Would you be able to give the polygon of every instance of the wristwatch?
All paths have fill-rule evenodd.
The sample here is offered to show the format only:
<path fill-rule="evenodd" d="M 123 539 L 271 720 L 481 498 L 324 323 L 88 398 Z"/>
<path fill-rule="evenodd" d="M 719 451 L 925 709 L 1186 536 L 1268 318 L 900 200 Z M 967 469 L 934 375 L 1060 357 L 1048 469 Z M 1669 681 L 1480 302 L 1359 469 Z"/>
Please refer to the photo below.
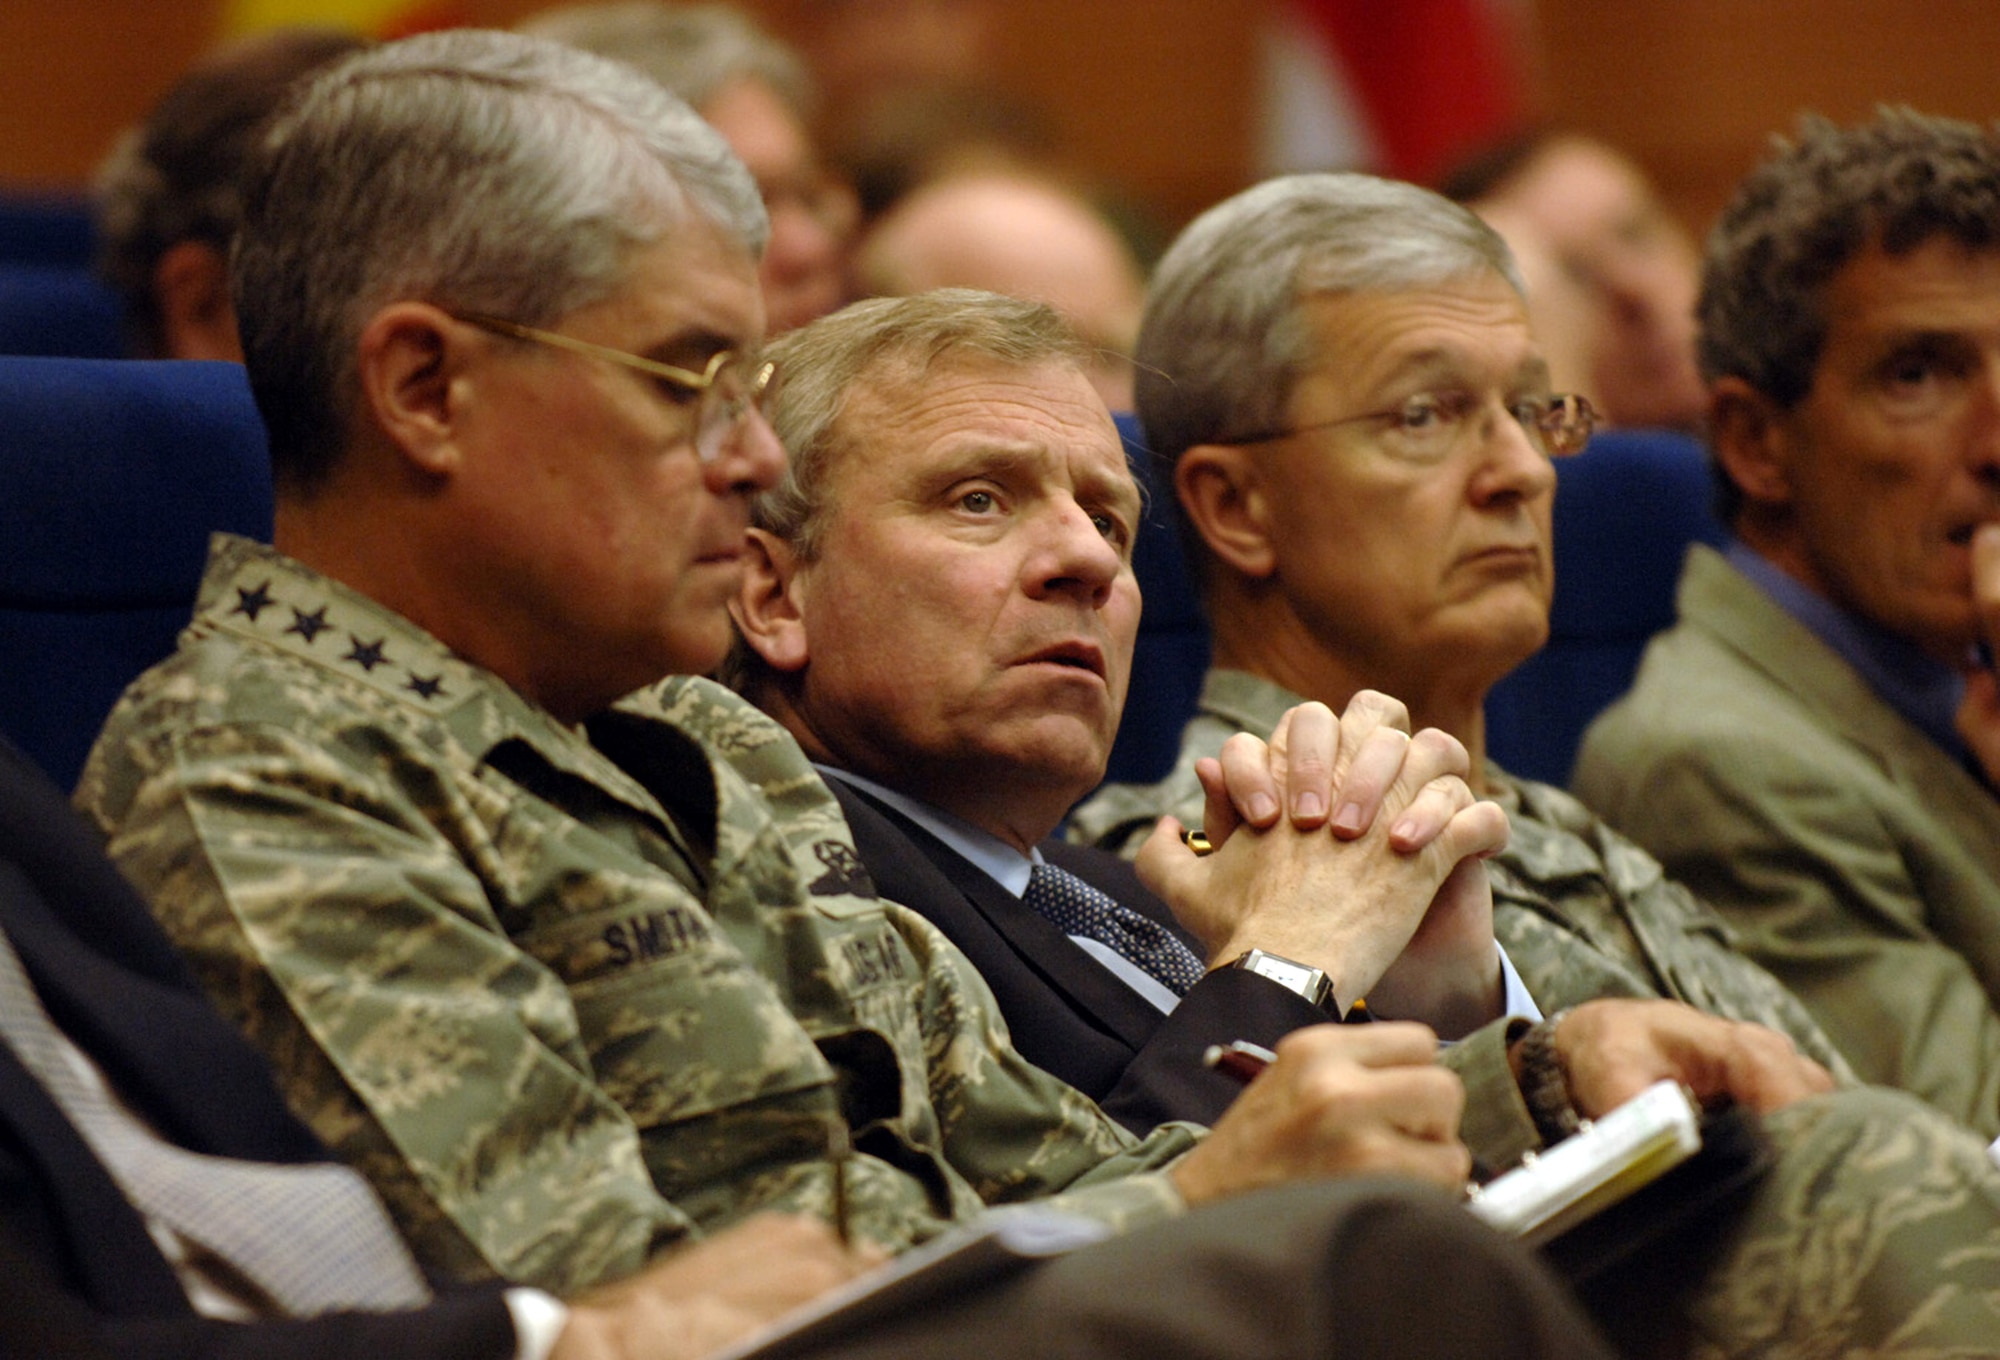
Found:
<path fill-rule="evenodd" d="M 1582 1119 L 1572 1100 L 1567 1067 L 1553 1041 L 1556 1029 L 1568 1013 L 1565 1008 L 1517 1033 L 1511 1026 L 1506 1039 L 1518 1063 L 1518 1085 L 1533 1122 L 1545 1145 L 1552 1146 L 1580 1130 Z"/>
<path fill-rule="evenodd" d="M 1252 949 L 1230 961 L 1229 966 L 1246 970 L 1268 979 L 1296 993 L 1312 1004 L 1325 1010 L 1333 1001 L 1331 979 L 1321 969 L 1257 949 Z"/>

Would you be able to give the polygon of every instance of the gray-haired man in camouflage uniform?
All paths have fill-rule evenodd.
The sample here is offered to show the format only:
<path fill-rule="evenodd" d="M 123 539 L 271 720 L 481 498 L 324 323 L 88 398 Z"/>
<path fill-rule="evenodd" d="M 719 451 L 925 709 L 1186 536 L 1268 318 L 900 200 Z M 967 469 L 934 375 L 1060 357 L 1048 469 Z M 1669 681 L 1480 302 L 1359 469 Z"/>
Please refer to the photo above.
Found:
<path fill-rule="evenodd" d="M 1531 1259 L 1421 1185 L 1317 1180 L 1345 1129 L 1425 1149 L 1432 1181 L 1463 1177 L 1456 1081 L 1432 1065 L 1417 1026 L 1372 1042 L 1405 1050 L 1375 1073 L 1338 1028 L 1302 1037 L 1209 1134 L 1178 1124 L 1137 1141 L 1079 1094 L 1021 1061 L 970 965 L 918 918 L 874 897 L 831 798 L 785 733 L 725 690 L 694 679 L 725 651 L 750 493 L 774 483 L 784 458 L 760 414 L 758 256 L 766 225 L 752 182 L 715 133 L 633 71 L 532 39 L 458 31 L 387 46 L 317 76 L 275 124 L 252 184 L 233 271 L 247 364 L 274 448 L 278 548 L 221 539 L 179 653 L 137 681 L 109 722 L 77 794 L 217 1000 L 271 1059 L 296 1109 L 375 1182 L 425 1264 L 445 1274 L 533 1282 L 564 1293 L 631 1273 L 656 1253 L 773 1207 L 820 1215 L 893 1252 L 1003 1205 L 1050 1198 L 1125 1235 L 870 1329 L 846 1353 L 1100 1355 L 1601 1355 L 1601 1345 Z M 1360 1114 L 1340 1101 L 1392 1080 L 1396 1098 Z M 1449 1289 L 1418 1289 L 1424 1260 L 1452 1261 Z M 1283 830 L 1244 844 L 1235 862 L 1284 852 Z"/>
<path fill-rule="evenodd" d="M 1550 594 L 1551 454 L 1574 451 L 1588 418 L 1548 391 L 1548 370 L 1530 332 L 1521 282 L 1503 242 L 1468 212 L 1421 189 L 1354 174 L 1273 180 L 1214 208 L 1184 232 L 1157 269 L 1140 341 L 1139 412 L 1150 446 L 1170 475 L 1212 625 L 1215 660 L 1176 768 L 1159 786 L 1107 788 L 1074 815 L 1073 835 L 1128 846 L 1162 814 L 1201 815 L 1194 764 L 1237 732 L 1264 733 L 1303 694 L 1337 706 L 1362 686 L 1397 694 L 1420 722 L 1458 735 L 1482 772 L 1484 692 L 1543 642 Z M 1765 1122 L 1782 1157 L 1735 1229 L 1731 1260 L 1696 1307 L 1696 1329 L 1748 1354 L 1990 1354 L 2000 1333 L 2000 1183 L 1977 1137 L 1901 1093 L 1854 1088 L 1769 1111 Z M 1558 790 L 1510 778 L 1488 762 L 1479 783 L 1510 812 L 1514 842 L 1491 862 L 1496 932 L 1545 1011 L 1576 1005 L 1554 1028 L 1572 1081 L 1637 1054 L 1590 1043 L 1609 996 L 1675 997 L 1721 1015 L 1765 1023 L 1844 1072 L 1824 1034 L 1771 976 L 1730 949 L 1728 929 L 1654 863 Z M 1691 1070 L 1731 1059 L 1669 1042 L 1660 1049 Z"/>

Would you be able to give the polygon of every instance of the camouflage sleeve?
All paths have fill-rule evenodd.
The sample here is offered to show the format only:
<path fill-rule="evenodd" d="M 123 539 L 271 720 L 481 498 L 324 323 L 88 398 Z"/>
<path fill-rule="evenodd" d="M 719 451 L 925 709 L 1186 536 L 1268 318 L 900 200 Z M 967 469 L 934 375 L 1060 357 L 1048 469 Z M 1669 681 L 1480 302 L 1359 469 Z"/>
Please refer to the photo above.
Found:
<path fill-rule="evenodd" d="M 910 910 L 890 904 L 891 916 L 921 964 L 925 985 L 918 1001 L 933 1103 L 938 1114 L 947 1158 L 989 1205 L 1036 1200 L 1123 1227 L 1180 1212 L 1185 1206 L 1162 1168 L 1193 1146 L 1201 1131 L 1186 1123 L 1163 1124 L 1141 1141 L 1103 1113 L 1088 1097 L 1026 1061 L 1013 1046 L 997 1003 L 973 966 L 931 923 Z"/>
<path fill-rule="evenodd" d="M 116 823 L 110 850 L 125 872 L 149 892 L 165 925 L 216 1000 L 272 1061 L 293 1105 L 334 1149 L 372 1178 L 426 1266 L 459 1279 L 497 1276 L 563 1293 L 629 1272 L 690 1225 L 654 1188 L 631 1120 L 591 1079 L 570 997 L 560 980 L 509 940 L 470 864 L 495 847 L 453 843 L 442 830 L 474 838 L 479 817 L 452 815 L 451 800 L 466 797 L 413 756 L 371 743 L 367 750 L 273 725 L 185 730 L 159 755 Z"/>
<path fill-rule="evenodd" d="M 1465 1085 L 1467 1097 L 1459 1135 L 1473 1155 L 1477 1169 L 1488 1176 L 1512 1168 L 1526 1152 L 1540 1148 L 1542 1140 L 1520 1091 L 1507 1055 L 1509 1032 L 1516 1020 L 1504 1017 L 1486 1025 L 1460 1041 L 1440 1047 L 1438 1062 L 1458 1074 Z"/>
<path fill-rule="evenodd" d="M 1681 1000 L 1714 1014 L 1764 1025 L 1792 1038 L 1801 1052 L 1827 1067 L 1841 1084 L 1854 1084 L 1857 1079 L 1850 1065 L 1803 1002 L 1767 970 L 1735 947 L 1729 938 L 1698 928 L 1680 932 L 1669 968 Z M 1631 915 L 1641 921 L 1696 919 L 1695 911 L 1700 905 L 1687 888 L 1660 875 L 1635 895 L 1677 898 L 1676 910 L 1670 913 L 1636 901 Z"/>
<path fill-rule="evenodd" d="M 2000 1293 L 1992 1288 L 2000 1247 L 2000 1177 L 1981 1142 L 1940 1112 L 1901 1092 L 1858 1087 L 1804 1100 L 1762 1117 L 1775 1162 L 1747 1193 L 1747 1202 L 1722 1215 L 1710 1269 L 1677 1271 L 1654 1273 L 1653 1282 L 1667 1290 L 1692 1292 L 1685 1309 L 1693 1335 L 1692 1356 L 1751 1360 L 1814 1355 L 1933 1357 L 1992 1355 L 2000 1332 Z"/>

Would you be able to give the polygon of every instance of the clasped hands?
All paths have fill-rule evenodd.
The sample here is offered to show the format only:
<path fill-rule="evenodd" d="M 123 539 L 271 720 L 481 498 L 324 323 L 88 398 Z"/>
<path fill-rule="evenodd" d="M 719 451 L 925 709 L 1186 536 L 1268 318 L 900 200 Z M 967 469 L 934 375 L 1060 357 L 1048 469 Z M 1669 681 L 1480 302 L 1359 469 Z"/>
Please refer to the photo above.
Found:
<path fill-rule="evenodd" d="M 1293 709 L 1265 747 L 1246 738 L 1202 769 L 1205 826 L 1216 851 L 1199 857 L 1180 843 L 1178 822 L 1165 818 L 1140 853 L 1140 872 L 1220 964 L 1252 946 L 1327 969 L 1343 1006 L 1365 991 L 1376 1014 L 1428 1017 L 1422 998 L 1463 993 L 1465 979 L 1490 979 L 1490 1008 L 1500 1005 L 1491 898 L 1481 861 L 1505 846 L 1505 814 L 1471 795 L 1464 747 L 1442 732 L 1407 735 L 1407 714 L 1395 700 L 1364 691 L 1338 720 L 1322 705 Z M 1304 1175 L 1399 1173 L 1455 1191 L 1470 1173 L 1471 1156 L 1458 1137 L 1466 1091 L 1455 1074 L 1436 1064 L 1436 1029 L 1404 1021 L 1355 1026 L 1313 1025 L 1280 1038 L 1272 1066 L 1246 1088 L 1209 1135 L 1170 1172 L 1190 1204 Z M 1660 1078 L 1679 1079 L 1707 1102 L 1733 1100 L 1765 1112 L 1832 1088 L 1831 1077 L 1771 1029 L 1705 1014 L 1677 1002 L 1612 999 L 1579 1004 L 1555 1029 L 1554 1042 L 1579 1113 L 1597 1118 Z"/>
<path fill-rule="evenodd" d="M 1342 1008 L 1365 996 L 1377 1015 L 1421 1020 L 1454 1038 L 1497 1016 L 1503 993 L 1483 858 L 1505 847 L 1507 819 L 1498 805 L 1477 799 L 1468 785 L 1469 756 L 1458 739 L 1432 728 L 1411 735 L 1407 708 L 1388 696 L 1364 689 L 1338 718 L 1324 704 L 1306 703 L 1287 712 L 1267 744 L 1242 733 L 1196 767 L 1206 794 L 1203 829 L 1216 850 L 1199 858 L 1180 843 L 1180 823 L 1166 818 L 1139 853 L 1138 872 L 1205 948 L 1212 968 L 1256 948 L 1323 969 Z"/>

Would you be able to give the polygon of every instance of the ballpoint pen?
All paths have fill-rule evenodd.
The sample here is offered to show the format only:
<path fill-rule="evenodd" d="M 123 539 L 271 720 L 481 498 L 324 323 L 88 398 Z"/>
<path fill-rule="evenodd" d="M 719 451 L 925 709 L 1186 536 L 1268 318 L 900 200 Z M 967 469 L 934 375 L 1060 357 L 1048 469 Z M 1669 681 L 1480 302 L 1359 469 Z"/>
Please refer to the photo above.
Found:
<path fill-rule="evenodd" d="M 1248 1041 L 1238 1040 L 1226 1045 L 1211 1045 L 1203 1052 L 1203 1064 L 1246 1085 L 1275 1060 L 1275 1055 L 1268 1049 Z"/>
<path fill-rule="evenodd" d="M 828 1155 L 831 1165 L 832 1225 L 842 1245 L 852 1245 L 848 1195 L 849 1164 L 853 1153 L 851 1136 L 847 1124 L 837 1119 L 828 1121 Z"/>

